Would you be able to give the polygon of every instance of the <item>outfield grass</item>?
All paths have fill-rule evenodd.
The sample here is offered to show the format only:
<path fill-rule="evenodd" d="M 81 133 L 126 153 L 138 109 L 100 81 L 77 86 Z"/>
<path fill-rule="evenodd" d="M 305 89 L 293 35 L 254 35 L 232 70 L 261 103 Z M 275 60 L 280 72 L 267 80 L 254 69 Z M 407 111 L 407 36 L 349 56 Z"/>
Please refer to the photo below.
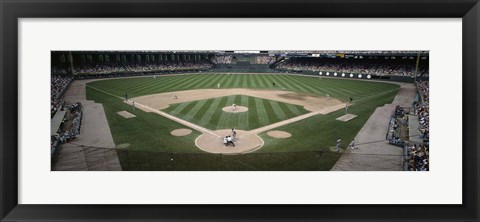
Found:
<path fill-rule="evenodd" d="M 240 88 L 263 89 L 284 89 L 288 91 L 303 92 L 324 96 L 328 94 L 333 97 L 346 101 L 352 96 L 356 100 L 377 94 L 394 88 L 398 88 L 398 85 L 383 83 L 379 83 L 368 81 L 361 81 L 346 79 L 322 78 L 279 74 L 273 75 L 249 74 L 234 75 L 218 74 L 192 74 L 188 75 L 175 75 L 156 78 L 149 77 L 141 78 L 123 78 L 97 81 L 88 84 L 123 98 L 126 92 L 130 98 L 157 93 L 196 89 L 216 88 L 219 82 L 222 88 Z M 271 86 L 274 81 L 276 83 L 276 87 Z"/>
<path fill-rule="evenodd" d="M 293 136 L 288 139 L 274 139 L 264 133 L 259 134 L 266 143 L 260 150 L 250 154 L 231 156 L 224 156 L 204 153 L 195 146 L 194 141 L 201 134 L 194 130 L 192 134 L 181 138 L 170 136 L 170 130 L 187 127 L 153 113 L 146 113 L 137 109 L 134 113 L 137 118 L 126 119 L 115 113 L 124 110 L 131 112 L 131 106 L 125 104 L 119 99 L 87 86 L 87 99 L 103 103 L 115 144 L 130 143 L 126 151 L 118 152 L 123 170 L 287 170 L 329 170 L 341 154 L 328 152 L 328 148 L 334 146 L 336 138 L 340 137 L 345 141 L 351 140 L 358 132 L 376 108 L 392 102 L 398 90 L 399 85 L 369 81 L 360 81 L 345 79 L 323 78 L 279 74 L 271 75 L 247 74 L 237 75 L 215 74 L 192 74 L 156 77 L 129 78 L 102 80 L 87 84 L 122 98 L 126 92 L 130 98 L 157 93 L 195 89 L 216 88 L 218 83 L 224 88 L 276 89 L 283 88 L 287 90 L 324 96 L 328 94 L 343 101 L 348 101 L 349 97 L 354 97 L 355 104 L 348 109 L 359 117 L 347 122 L 342 122 L 334 119 L 344 114 L 343 110 L 324 115 L 317 115 L 276 129 L 290 132 Z M 204 104 L 196 113 L 190 113 L 180 108 L 176 115 L 181 115 L 193 122 L 202 120 L 201 114 L 209 107 L 205 105 L 217 99 L 190 102 L 187 106 L 194 107 Z M 216 121 L 203 121 L 209 129 L 231 128 L 231 119 L 218 117 Z M 248 129 L 252 129 L 263 117 L 256 118 L 248 116 L 235 120 L 239 125 L 248 119 Z M 234 100 L 238 105 L 242 104 L 242 96 L 235 96 Z M 279 109 L 282 105 L 272 107 L 271 113 L 280 113 Z M 180 104 L 167 109 L 172 113 Z M 227 97 L 218 99 L 228 101 Z M 274 81 L 277 87 L 271 86 Z M 247 106 L 252 110 L 252 105 Z"/>
<path fill-rule="evenodd" d="M 201 100 L 177 104 L 172 105 L 163 111 L 196 124 L 212 130 L 235 128 L 242 130 L 249 130 L 254 129 L 277 122 L 295 117 L 309 112 L 301 106 L 243 95 L 234 95 L 232 96 L 218 97 L 213 99 Z M 223 107 L 229 107 L 233 104 L 248 107 L 250 111 L 239 113 L 229 113 L 222 110 Z"/>

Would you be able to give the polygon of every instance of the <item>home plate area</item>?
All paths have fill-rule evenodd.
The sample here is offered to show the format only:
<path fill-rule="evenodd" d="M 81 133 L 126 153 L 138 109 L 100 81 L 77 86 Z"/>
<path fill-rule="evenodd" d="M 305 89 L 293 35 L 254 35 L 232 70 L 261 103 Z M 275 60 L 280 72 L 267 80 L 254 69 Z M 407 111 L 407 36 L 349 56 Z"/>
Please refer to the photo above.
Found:
<path fill-rule="evenodd" d="M 345 122 L 349 121 L 357 117 L 357 115 L 351 114 L 347 114 L 345 115 L 344 115 L 340 117 L 339 117 L 335 119 L 341 121 Z"/>

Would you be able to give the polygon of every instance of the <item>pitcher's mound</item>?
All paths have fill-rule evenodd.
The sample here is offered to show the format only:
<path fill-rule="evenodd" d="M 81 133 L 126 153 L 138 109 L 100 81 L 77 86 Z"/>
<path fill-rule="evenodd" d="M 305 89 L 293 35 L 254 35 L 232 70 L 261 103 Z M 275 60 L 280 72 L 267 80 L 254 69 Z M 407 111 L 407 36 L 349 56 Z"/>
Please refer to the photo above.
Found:
<path fill-rule="evenodd" d="M 188 129 L 180 128 L 182 129 L 176 129 L 172 131 L 171 130 L 171 135 L 176 136 L 184 136 L 188 135 L 192 133 L 192 130 Z"/>
<path fill-rule="evenodd" d="M 228 106 L 221 109 L 225 112 L 235 113 L 239 113 L 248 111 L 248 108 L 243 106 L 236 106 L 236 107 L 234 110 L 232 106 Z"/>
<path fill-rule="evenodd" d="M 351 114 L 348 114 L 344 115 L 340 117 L 339 117 L 335 119 L 341 121 L 346 122 L 353 119 L 357 117 L 357 115 Z"/>
<path fill-rule="evenodd" d="M 238 154 L 251 152 L 256 150 L 262 147 L 264 143 L 260 137 L 255 134 L 251 133 L 247 133 L 247 131 L 237 130 L 237 135 L 235 141 L 234 140 L 235 148 L 230 144 L 226 147 L 222 140 L 227 136 L 232 134 L 231 129 L 226 129 L 224 130 L 218 130 L 213 132 L 213 134 L 209 133 L 203 134 L 197 138 L 195 142 L 197 147 L 204 151 L 211 153 L 234 154 Z"/>
<path fill-rule="evenodd" d="M 267 134 L 268 135 L 271 137 L 276 138 L 287 138 L 291 137 L 291 134 L 287 132 L 283 131 L 268 131 Z"/>

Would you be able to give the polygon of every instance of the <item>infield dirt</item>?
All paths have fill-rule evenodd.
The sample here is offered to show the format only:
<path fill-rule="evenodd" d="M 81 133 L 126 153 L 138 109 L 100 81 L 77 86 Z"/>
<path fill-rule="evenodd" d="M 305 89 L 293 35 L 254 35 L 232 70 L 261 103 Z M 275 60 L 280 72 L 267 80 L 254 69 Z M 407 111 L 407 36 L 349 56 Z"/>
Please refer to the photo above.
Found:
<path fill-rule="evenodd" d="M 323 110 L 323 115 L 332 111 L 328 108 L 341 104 L 345 104 L 341 101 L 333 98 L 327 99 L 326 97 L 281 90 L 260 90 L 240 88 L 235 88 L 231 89 L 207 89 L 191 90 L 154 94 L 132 98 L 132 100 L 136 102 L 158 110 L 166 109 L 171 104 L 175 104 L 193 101 L 208 99 L 219 97 L 235 95 L 243 95 L 266 99 L 303 106 L 307 111 L 316 111 Z M 177 99 L 173 98 L 176 94 Z"/>
<path fill-rule="evenodd" d="M 202 135 L 197 138 L 195 143 L 198 148 L 204 151 L 212 153 L 235 154 L 245 153 L 254 151 L 262 147 L 264 143 L 258 134 L 319 114 L 327 114 L 343 108 L 345 103 L 337 99 L 307 94 L 281 90 L 260 90 L 239 88 L 233 89 L 199 89 L 155 94 L 144 96 L 136 97 L 124 102 L 130 104 L 133 100 L 137 107 L 147 112 L 154 112 L 184 125 L 202 132 Z M 223 145 L 223 138 L 228 135 L 231 135 L 231 130 L 226 129 L 213 131 L 181 119 L 162 111 L 164 109 L 174 104 L 220 97 L 231 95 L 243 95 L 272 100 L 302 106 L 310 112 L 305 114 L 248 131 L 237 130 L 238 134 L 235 148 Z M 287 138 L 286 134 L 273 133 L 273 137 L 282 138 Z M 231 110 L 232 107 L 225 107 L 226 110 Z"/>

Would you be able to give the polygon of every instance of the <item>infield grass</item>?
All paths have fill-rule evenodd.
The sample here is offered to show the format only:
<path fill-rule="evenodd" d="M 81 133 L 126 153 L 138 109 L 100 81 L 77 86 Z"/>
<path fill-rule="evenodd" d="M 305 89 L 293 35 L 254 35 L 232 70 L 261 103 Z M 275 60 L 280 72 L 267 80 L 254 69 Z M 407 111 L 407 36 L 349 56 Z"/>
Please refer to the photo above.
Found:
<path fill-rule="evenodd" d="M 270 124 L 295 117 L 296 116 L 304 114 L 308 112 L 302 106 L 248 96 L 242 95 L 234 95 L 232 96 L 218 97 L 213 99 L 201 100 L 177 104 L 172 105 L 163 111 L 209 129 L 214 130 L 236 128 L 242 130 L 249 130 L 258 128 Z M 226 107 L 230 108 L 232 104 L 248 107 L 248 112 L 232 113 L 223 111 L 222 108 Z"/>

